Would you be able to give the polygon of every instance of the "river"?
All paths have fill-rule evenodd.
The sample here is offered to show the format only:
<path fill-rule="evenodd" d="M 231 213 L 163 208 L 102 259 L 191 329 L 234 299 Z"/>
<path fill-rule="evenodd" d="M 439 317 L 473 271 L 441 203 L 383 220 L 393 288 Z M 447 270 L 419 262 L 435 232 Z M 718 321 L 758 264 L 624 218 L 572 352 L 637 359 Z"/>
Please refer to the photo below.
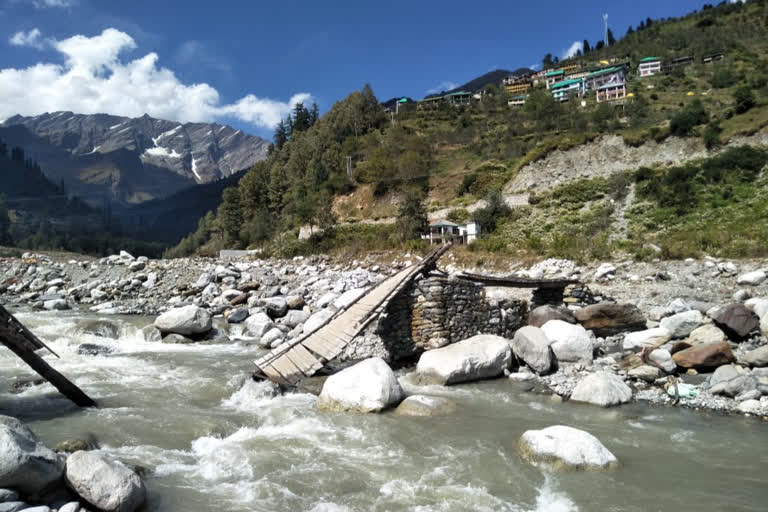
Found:
<path fill-rule="evenodd" d="M 46 383 L 13 395 L 4 387 L 0 396 L 0 412 L 22 418 L 50 447 L 67 438 L 95 435 L 105 452 L 124 461 L 147 467 L 148 511 L 552 511 L 764 511 L 768 502 L 768 424 L 759 420 L 676 408 L 632 404 L 607 410 L 568 402 L 558 403 L 545 396 L 523 392 L 505 379 L 446 388 L 406 386 L 407 391 L 444 396 L 456 401 L 459 409 L 449 416 L 426 418 L 317 412 L 314 395 L 299 393 L 273 396 L 270 385 L 245 379 L 260 351 L 239 343 L 212 345 L 170 345 L 143 341 L 139 329 L 152 320 L 138 317 L 107 317 L 121 327 L 118 340 L 82 334 L 82 325 L 98 317 L 83 313 L 21 313 L 16 316 L 61 355 L 61 359 L 45 356 L 60 371 L 73 380 L 101 405 L 96 409 L 78 410 Z M 515 446 L 523 431 L 561 423 L 586 430 L 599 438 L 621 460 L 622 468 L 612 472 L 572 472 L 548 474 L 520 460 Z M 7 350 L 0 351 L 0 368 L 6 384 L 31 371 Z M 80 356 L 75 350 L 80 343 L 97 343 L 115 349 L 110 355 Z"/>

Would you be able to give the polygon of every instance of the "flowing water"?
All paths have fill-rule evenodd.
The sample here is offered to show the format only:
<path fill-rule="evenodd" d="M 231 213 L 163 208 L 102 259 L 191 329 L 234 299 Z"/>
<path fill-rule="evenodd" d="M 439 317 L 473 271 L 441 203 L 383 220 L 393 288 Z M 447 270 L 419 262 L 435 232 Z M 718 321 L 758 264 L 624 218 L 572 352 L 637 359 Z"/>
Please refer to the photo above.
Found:
<path fill-rule="evenodd" d="M 109 455 L 150 469 L 145 479 L 150 494 L 147 510 L 154 511 L 520 511 L 765 511 L 768 505 L 768 425 L 758 420 L 636 404 L 609 409 L 553 401 L 544 396 L 521 392 L 505 379 L 447 388 L 407 386 L 408 390 L 449 397 L 460 406 L 453 415 L 431 418 L 406 418 L 387 413 L 379 415 L 337 414 L 316 411 L 312 394 L 272 395 L 269 385 L 242 379 L 251 369 L 258 350 L 236 343 L 225 345 L 168 345 L 143 341 L 138 329 L 151 321 L 146 318 L 108 318 L 120 326 L 119 340 L 82 334 L 81 327 L 96 317 L 84 314 L 21 313 L 17 317 L 51 345 L 62 359 L 45 358 L 101 404 L 98 409 L 78 410 L 46 384 L 15 394 L 0 389 L 0 412 L 23 418 L 50 447 L 64 439 L 94 435 Z M 570 425 L 593 433 L 622 461 L 622 467 L 615 472 L 572 472 L 549 474 L 521 461 L 515 445 L 523 431 L 555 424 Z M 7 382 L 31 372 L 7 350 L 0 351 L 0 371 Z M 75 353 L 78 343 L 106 344 L 115 350 L 111 355 L 82 356 Z"/>

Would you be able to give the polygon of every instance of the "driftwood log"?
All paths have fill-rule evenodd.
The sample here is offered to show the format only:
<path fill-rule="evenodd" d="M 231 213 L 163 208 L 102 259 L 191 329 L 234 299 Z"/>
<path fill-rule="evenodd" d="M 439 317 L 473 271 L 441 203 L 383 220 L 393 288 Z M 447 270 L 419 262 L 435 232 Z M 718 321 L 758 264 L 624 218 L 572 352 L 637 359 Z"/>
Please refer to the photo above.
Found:
<path fill-rule="evenodd" d="M 34 351 L 41 349 L 46 349 L 58 357 L 58 355 L 25 327 L 0 304 L 0 342 L 16 354 L 36 372 L 54 386 L 64 395 L 77 405 L 81 407 L 95 406 L 97 404 L 75 385 L 51 366 Z"/>

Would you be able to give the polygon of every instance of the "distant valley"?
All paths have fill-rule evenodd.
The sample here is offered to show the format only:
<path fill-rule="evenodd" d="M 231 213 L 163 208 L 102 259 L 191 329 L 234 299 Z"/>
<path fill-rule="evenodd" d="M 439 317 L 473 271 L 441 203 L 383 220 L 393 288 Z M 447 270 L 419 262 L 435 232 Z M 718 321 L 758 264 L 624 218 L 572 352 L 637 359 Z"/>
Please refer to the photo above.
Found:
<path fill-rule="evenodd" d="M 84 115 L 67 112 L 55 112 L 32 117 L 13 116 L 0 124 L 0 138 L 9 146 L 23 147 L 28 157 L 36 161 L 53 182 L 64 184 L 68 190 L 94 205 L 101 206 L 108 202 L 116 206 L 128 206 L 166 197 L 192 185 L 210 183 L 248 168 L 266 157 L 270 142 L 231 127 L 214 123 L 182 123 L 156 119 L 146 115 L 137 119 L 104 114 Z"/>

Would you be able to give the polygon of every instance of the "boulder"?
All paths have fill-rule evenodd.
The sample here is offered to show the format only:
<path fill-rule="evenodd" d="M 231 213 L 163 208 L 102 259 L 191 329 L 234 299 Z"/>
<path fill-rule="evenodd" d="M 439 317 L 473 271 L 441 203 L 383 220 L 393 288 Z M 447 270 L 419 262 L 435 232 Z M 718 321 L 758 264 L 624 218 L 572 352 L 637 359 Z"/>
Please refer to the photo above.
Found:
<path fill-rule="evenodd" d="M 456 409 L 456 404 L 451 400 L 445 398 L 421 395 L 412 395 L 404 400 L 394 411 L 395 414 L 403 416 L 438 416 L 453 413 Z"/>
<path fill-rule="evenodd" d="M 708 323 L 710 324 L 705 324 L 693 330 L 685 341 L 691 346 L 713 343 L 717 343 L 726 340 L 726 336 L 724 332 L 714 324 Z"/>
<path fill-rule="evenodd" d="M 237 324 L 241 323 L 246 320 L 249 316 L 249 312 L 248 308 L 242 307 L 236 309 L 231 312 L 227 318 L 227 322 L 231 324 Z"/>
<path fill-rule="evenodd" d="M 724 331 L 728 337 L 735 341 L 740 341 L 746 338 L 751 333 L 759 328 L 760 320 L 755 313 L 742 304 L 731 304 L 714 312 L 712 318 L 715 324 Z"/>
<path fill-rule="evenodd" d="M 672 373 L 677 369 L 677 365 L 673 359 L 671 354 L 668 350 L 662 349 L 656 349 L 651 351 L 648 357 L 657 367 L 663 370 L 668 373 Z"/>
<path fill-rule="evenodd" d="M 94 320 L 85 324 L 81 329 L 82 333 L 96 336 L 115 339 L 119 338 L 120 330 L 118 326 L 111 322 L 104 320 Z"/>
<path fill-rule="evenodd" d="M 511 343 L 512 349 L 514 353 L 518 358 L 523 360 L 529 367 L 539 374 L 546 374 L 553 368 L 553 356 L 549 345 L 550 343 L 546 335 L 540 328 L 528 325 L 523 327 L 516 331 Z"/>
<path fill-rule="evenodd" d="M 281 318 L 286 315 L 288 309 L 288 305 L 284 297 L 272 297 L 265 300 L 265 306 L 267 314 L 272 318 Z"/>
<path fill-rule="evenodd" d="M 762 319 L 768 312 L 768 298 L 764 297 L 757 297 L 749 300 L 745 302 L 745 306 L 754 311 L 757 316 Z"/>
<path fill-rule="evenodd" d="M 763 367 L 768 366 L 768 345 L 764 345 L 748 352 L 743 356 L 739 358 L 739 362 L 754 367 Z"/>
<path fill-rule="evenodd" d="M 756 391 L 758 388 L 758 382 L 756 378 L 751 375 L 743 374 L 735 377 L 729 380 L 712 385 L 709 390 L 711 394 L 727 396 L 733 398 L 745 393 L 752 391 Z"/>
<path fill-rule="evenodd" d="M 598 439 L 587 432 L 567 426 L 558 425 L 539 430 L 528 430 L 520 437 L 519 446 L 520 452 L 523 458 L 534 465 L 540 465 L 557 470 L 613 469 L 618 466 L 618 460 Z"/>
<path fill-rule="evenodd" d="M 673 354 L 673 359 L 678 366 L 686 369 L 705 370 L 713 369 L 736 360 L 727 341 L 705 344 L 692 347 Z"/>
<path fill-rule="evenodd" d="M 307 321 L 310 316 L 308 312 L 301 310 L 290 310 L 283 319 L 282 323 L 287 326 L 293 328 Z"/>
<path fill-rule="evenodd" d="M 768 278 L 765 272 L 761 270 L 750 272 L 740 275 L 737 279 L 737 284 L 742 285 L 756 286 L 760 284 Z"/>
<path fill-rule="evenodd" d="M 197 306 L 191 305 L 173 309 L 157 317 L 154 324 L 162 333 L 173 333 L 187 336 L 189 335 L 202 334 L 208 332 L 212 326 L 212 319 L 209 312 Z"/>
<path fill-rule="evenodd" d="M 572 324 L 576 323 L 576 319 L 573 313 L 567 307 L 563 306 L 542 305 L 534 309 L 529 315 L 528 321 L 529 325 L 536 327 L 540 327 L 550 320 L 561 320 Z"/>
<path fill-rule="evenodd" d="M 713 387 L 743 375 L 743 371 L 736 365 L 731 364 L 721 366 L 715 370 L 709 378 L 709 386 Z"/>
<path fill-rule="evenodd" d="M 576 320 L 586 329 L 591 330 L 598 336 L 611 336 L 623 332 L 645 330 L 647 321 L 640 310 L 634 305 L 630 304 L 620 304 L 602 303 L 587 306 L 576 311 L 575 316 Z"/>
<path fill-rule="evenodd" d="M 9 502 L 0 503 L 0 512 L 18 512 L 24 510 L 26 510 L 30 508 L 28 504 L 24 502 L 20 501 L 7 501 Z"/>
<path fill-rule="evenodd" d="M 594 279 L 596 280 L 600 280 L 614 275 L 616 270 L 615 266 L 609 263 L 604 263 L 599 266 L 595 272 Z"/>
<path fill-rule="evenodd" d="M 593 359 L 593 346 L 592 341 L 587 332 L 580 324 L 573 325 L 560 320 L 550 320 L 541 327 L 542 331 L 550 341 L 550 345 L 556 357 L 557 361 L 570 362 L 580 362 L 591 364 Z"/>
<path fill-rule="evenodd" d="M 54 299 L 52 300 L 48 300 L 43 303 L 43 309 L 51 311 L 60 311 L 69 310 L 70 307 L 66 299 Z"/>
<path fill-rule="evenodd" d="M 273 327 L 262 336 L 260 338 L 258 342 L 261 347 L 266 348 L 274 348 L 273 345 L 276 341 L 283 341 L 283 333 L 278 327 Z"/>
<path fill-rule="evenodd" d="M 270 317 L 265 313 L 259 312 L 248 317 L 244 323 L 246 330 L 250 335 L 258 339 L 262 337 L 267 332 L 274 327 L 274 323 Z"/>
<path fill-rule="evenodd" d="M 760 331 L 763 336 L 767 338 L 768 338 L 768 314 L 765 314 L 761 319 L 759 327 L 760 327 Z"/>
<path fill-rule="evenodd" d="M 146 491 L 143 483 L 136 473 L 120 462 L 108 458 L 104 455 L 97 452 L 87 451 L 78 451 L 69 456 L 66 463 L 65 480 L 68 486 L 84 500 L 100 510 L 108 512 L 132 512 L 138 509 L 144 502 L 146 498 Z"/>
<path fill-rule="evenodd" d="M 162 338 L 162 342 L 168 344 L 188 344 L 196 342 L 192 339 L 183 335 L 174 333 L 171 333 L 166 335 Z"/>
<path fill-rule="evenodd" d="M 162 332 L 153 325 L 149 325 L 141 329 L 141 332 L 144 340 L 148 342 L 158 342 L 162 340 Z"/>
<path fill-rule="evenodd" d="M 662 319 L 659 325 L 670 333 L 671 338 L 685 338 L 695 329 L 703 323 L 703 315 L 697 310 L 684 311 Z"/>
<path fill-rule="evenodd" d="M 632 391 L 619 377 L 612 373 L 604 371 L 599 371 L 588 375 L 578 382 L 571 395 L 571 400 L 581 402 L 586 402 L 603 407 L 607 407 L 629 402 L 632 397 Z"/>
<path fill-rule="evenodd" d="M 652 348 L 658 347 L 669 341 L 671 337 L 670 333 L 665 328 L 659 327 L 628 333 L 625 336 L 623 342 L 623 350 L 634 350 L 645 347 Z"/>
<path fill-rule="evenodd" d="M 759 415 L 764 415 L 768 411 L 768 407 L 765 406 L 761 401 L 754 399 L 750 399 L 742 402 L 737 405 L 737 409 L 741 412 L 748 414 Z"/>
<path fill-rule="evenodd" d="M 389 366 L 381 358 L 375 357 L 360 362 L 331 376 L 324 382 L 322 390 L 317 401 L 317 408 L 324 410 L 335 411 L 378 412 L 396 405 L 403 399 L 404 393 L 397 379 Z"/>
<path fill-rule="evenodd" d="M 80 355 L 94 356 L 101 355 L 106 355 L 111 353 L 115 350 L 111 347 L 97 344 L 88 343 L 78 345 L 76 352 Z"/>
<path fill-rule="evenodd" d="M 24 495 L 33 495 L 60 479 L 64 470 L 63 460 L 54 451 L 47 448 L 25 424 L 15 418 L 7 416 L 0 416 L 0 488 L 13 488 Z"/>
<path fill-rule="evenodd" d="M 299 295 L 288 295 L 285 299 L 289 309 L 295 310 L 299 310 L 304 307 L 305 303 L 303 296 Z"/>
<path fill-rule="evenodd" d="M 498 336 L 481 334 L 441 348 L 430 350 L 422 354 L 417 364 L 416 373 L 421 382 L 445 385 L 491 378 L 501 376 L 511 365 L 512 351 L 508 340 Z"/>
<path fill-rule="evenodd" d="M 655 366 L 645 365 L 641 365 L 629 370 L 628 375 L 633 378 L 645 381 L 646 382 L 653 382 L 657 379 L 661 377 L 661 370 Z"/>

